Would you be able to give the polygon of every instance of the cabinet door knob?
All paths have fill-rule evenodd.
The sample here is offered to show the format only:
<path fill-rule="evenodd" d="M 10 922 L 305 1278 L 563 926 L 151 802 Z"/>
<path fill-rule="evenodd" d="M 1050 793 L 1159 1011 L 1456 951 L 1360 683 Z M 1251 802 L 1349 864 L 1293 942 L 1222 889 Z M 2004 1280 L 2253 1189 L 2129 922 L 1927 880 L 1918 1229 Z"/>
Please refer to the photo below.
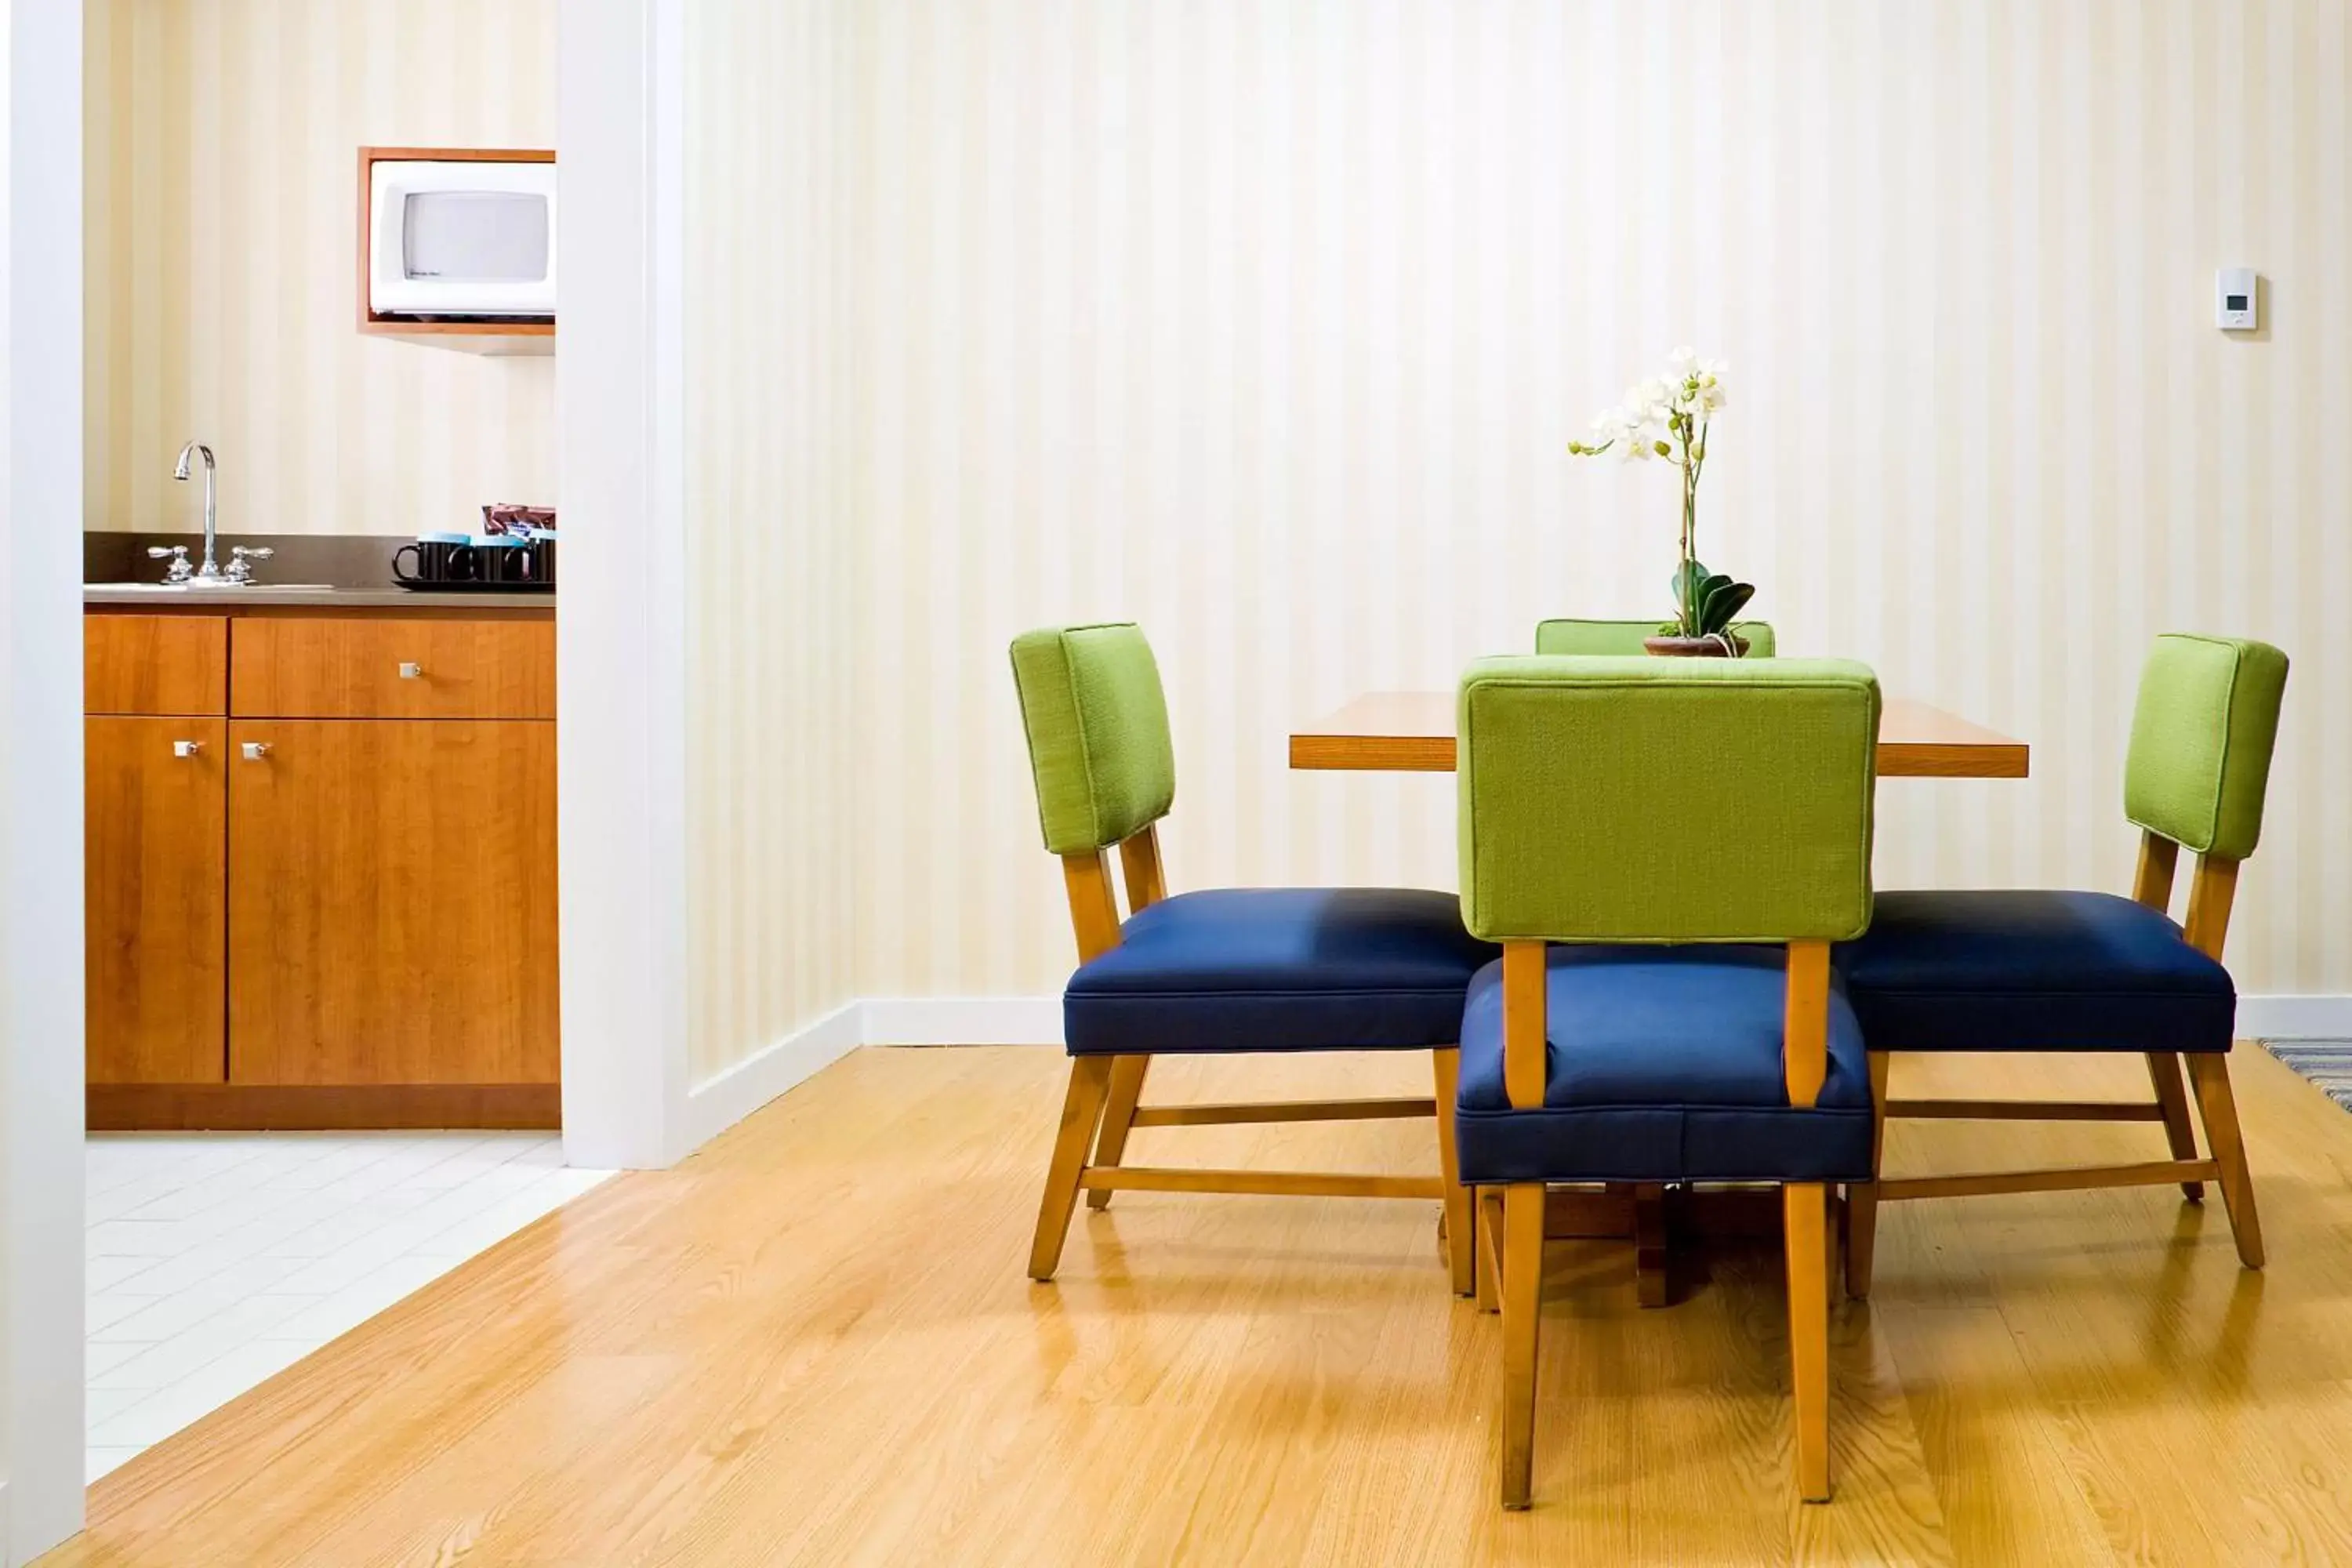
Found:
<path fill-rule="evenodd" d="M 271 743 L 257 742 L 246 742 L 241 744 L 241 752 L 244 758 L 248 761 L 257 761 L 266 758 L 272 750 Z"/>
<path fill-rule="evenodd" d="M 421 679 L 424 672 L 421 663 L 403 661 L 398 666 L 398 676 L 404 679 Z"/>
<path fill-rule="evenodd" d="M 177 740 L 173 742 L 173 754 L 178 758 L 189 758 L 196 755 L 203 750 L 203 742 L 193 740 Z"/>

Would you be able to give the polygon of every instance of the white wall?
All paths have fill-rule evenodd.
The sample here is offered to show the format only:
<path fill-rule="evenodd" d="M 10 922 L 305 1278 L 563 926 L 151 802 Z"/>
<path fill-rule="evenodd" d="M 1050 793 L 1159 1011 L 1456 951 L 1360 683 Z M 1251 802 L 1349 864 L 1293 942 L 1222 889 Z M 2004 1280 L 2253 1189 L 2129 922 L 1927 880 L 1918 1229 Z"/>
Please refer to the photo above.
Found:
<path fill-rule="evenodd" d="M 81 7 L 78 0 L 8 0 L 0 74 L 6 98 L 0 165 L 0 1559 L 21 1563 L 80 1527 L 83 1470 L 83 1185 L 82 741 L 80 662 L 80 108 Z"/>
<path fill-rule="evenodd" d="M 557 389 L 558 473 L 567 501 L 558 660 L 563 1126 L 567 1162 L 578 1166 L 667 1165 L 698 1142 L 686 1131 L 687 1088 L 684 568 L 681 473 L 682 0 L 568 0 L 558 18 L 558 146 L 565 255 Z"/>
<path fill-rule="evenodd" d="M 559 468 L 570 534 L 559 635 L 565 1136 L 572 1163 L 654 1166 L 672 1161 L 856 1042 L 858 1019 L 845 987 L 853 968 L 855 830 L 850 609 L 861 552 L 838 502 L 855 491 L 847 376 L 859 315 L 850 304 L 856 121 L 854 7 L 831 0 L 759 5 L 730 0 L 568 0 L 560 14 L 558 139 L 567 255 L 558 386 Z"/>
<path fill-rule="evenodd" d="M 621 767 L 633 811 L 566 819 L 567 847 L 618 833 L 642 875 L 599 884 L 565 864 L 567 924 L 603 906 L 622 972 L 657 974 L 653 1015 L 593 1012 L 567 958 L 567 1027 L 659 1026 L 665 1106 L 782 1027 L 838 1038 L 954 1021 L 918 1005 L 826 1015 L 832 1001 L 1049 994 L 1071 963 L 1058 879 L 1038 846 L 1003 646 L 1021 628 L 1061 618 L 1136 616 L 1152 631 L 1171 688 L 1181 782 L 1167 843 L 1173 883 L 1452 880 L 1452 790 L 1444 779 L 1297 775 L 1284 765 L 1288 728 L 1365 688 L 1446 685 L 1475 654 L 1527 647 L 1541 616 L 1657 612 L 1674 548 L 1675 497 L 1657 474 L 1572 462 L 1565 443 L 1678 342 L 1733 359 L 1737 376 L 1703 500 L 1706 557 L 1754 580 L 1786 649 L 1868 658 L 1893 691 L 1942 704 L 2032 742 L 2032 781 L 1891 781 L 1882 792 L 1882 883 L 2125 885 L 2133 837 L 2120 817 L 2120 757 L 2137 665 L 2153 633 L 2178 626 L 2265 636 L 2295 656 L 2263 849 L 2242 882 L 2231 959 L 2249 992 L 2352 994 L 2352 668 L 2332 656 L 2331 586 L 2352 576 L 2352 495 L 2335 470 L 2352 411 L 2352 163 L 2346 160 L 2352 12 L 2336 0 L 1207 0 L 1181 7 L 1027 0 L 873 0 L 839 19 L 819 1 L 637 0 L 681 63 L 703 26 L 706 139 L 738 160 L 698 216 L 679 162 L 684 108 L 653 103 L 653 272 L 629 255 L 654 373 L 679 387 L 620 426 L 567 430 L 566 496 L 616 462 L 596 502 L 638 526 L 650 583 L 612 586 L 636 683 L 583 689 L 584 621 L 567 633 L 567 765 Z M 731 342 L 661 268 L 736 232 L 752 241 L 705 307 L 772 271 L 782 299 Z M 2212 271 L 2231 263 L 2265 274 L 2267 331 L 2229 340 L 2211 327 Z M 628 401 L 626 356 L 562 374 L 566 395 Z M 811 272 L 847 234 L 851 343 L 840 372 L 836 285 Z M 796 73 L 782 103 L 749 92 L 765 49 Z M 797 116 L 821 100 L 856 127 L 829 140 Z M 819 406 L 847 384 L 856 408 L 845 438 Z M 1017 1004 L 965 1027 L 1030 1026 Z M 718 383 L 694 381 L 695 324 Z M 729 1091 L 740 1110 L 790 1076 Z"/>
<path fill-rule="evenodd" d="M 2352 416 L 2352 8 L 2340 0 L 1218 0 L 1141 6 L 1044 0 L 879 0 L 868 9 L 865 367 L 866 592 L 860 606 L 860 994 L 890 996 L 1053 992 L 1073 959 L 1058 876 L 1039 847 L 1003 646 L 1034 623 L 1131 615 L 1154 637 L 1171 691 L 1181 784 L 1165 837 L 1172 882 L 1453 882 L 1450 783 L 1288 772 L 1287 728 L 1364 689 L 1447 686 L 1474 655 L 1526 648 L 1543 615 L 1662 613 L 1677 506 L 1664 475 L 1570 459 L 1590 416 L 1680 342 L 1733 360 L 1736 376 L 1701 500 L 1705 559 L 1752 579 L 1785 650 L 1867 658 L 1893 692 L 1936 701 L 2033 743 L 2029 783 L 1891 781 L 1882 787 L 1881 883 L 2127 885 L 2134 837 L 2121 818 L 2120 761 L 2138 663 L 2156 631 L 2186 627 L 2267 637 L 2294 656 L 2263 847 L 2242 879 L 2231 958 L 2249 991 L 2352 993 L 2352 665 L 2338 657 L 2335 585 L 2352 578 L 2352 491 L 2340 472 Z M 2269 331 L 2250 342 L 2213 329 L 2213 270 L 2236 262 L 2266 275 Z"/>
<path fill-rule="evenodd" d="M 87 34 L 88 322 L 87 518 L 90 528 L 152 531 L 194 527 L 187 487 L 170 481 L 170 463 L 184 439 L 202 437 L 220 454 L 222 526 L 234 532 L 397 533 L 477 526 L 485 501 L 554 504 L 554 364 L 545 357 L 489 358 L 357 333 L 355 153 L 360 145 L 546 148 L 554 138 L 556 0 L 92 0 Z"/>
<path fill-rule="evenodd" d="M 855 995 L 863 814 L 856 698 L 866 535 L 858 421 L 862 65 L 855 51 L 862 0 L 690 0 L 686 16 L 684 477 L 690 636 L 688 675 L 691 1068 L 703 1082 L 793 1041 Z"/>

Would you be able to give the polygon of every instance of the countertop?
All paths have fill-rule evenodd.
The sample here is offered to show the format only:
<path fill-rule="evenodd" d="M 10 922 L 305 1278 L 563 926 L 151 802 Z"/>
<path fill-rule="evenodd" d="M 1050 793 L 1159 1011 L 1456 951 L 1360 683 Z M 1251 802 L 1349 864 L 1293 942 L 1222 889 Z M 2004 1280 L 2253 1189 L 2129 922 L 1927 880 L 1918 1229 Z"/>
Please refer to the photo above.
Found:
<path fill-rule="evenodd" d="M 163 563 L 149 554 L 153 547 L 183 547 L 192 561 L 203 558 L 203 535 L 98 531 L 84 533 L 85 605 L 110 607 L 147 606 L 181 613 L 196 607 L 341 610 L 428 610 L 443 616 L 476 611 L 554 610 L 553 592 L 413 593 L 399 588 L 390 578 L 396 552 L 413 540 L 384 535 L 219 535 L 217 557 L 226 563 L 233 544 L 266 547 L 274 552 L 260 568 L 261 581 L 245 588 L 167 590 L 162 585 Z"/>
<path fill-rule="evenodd" d="M 266 582 L 240 588 L 211 589 L 171 589 L 158 585 L 85 584 L 85 605 L 173 606 L 216 604 L 226 608 L 239 606 L 344 608 L 526 609 L 554 610 L 556 595 L 551 592 L 490 593 L 419 593 L 396 588 L 338 586 L 324 589 L 275 587 Z"/>

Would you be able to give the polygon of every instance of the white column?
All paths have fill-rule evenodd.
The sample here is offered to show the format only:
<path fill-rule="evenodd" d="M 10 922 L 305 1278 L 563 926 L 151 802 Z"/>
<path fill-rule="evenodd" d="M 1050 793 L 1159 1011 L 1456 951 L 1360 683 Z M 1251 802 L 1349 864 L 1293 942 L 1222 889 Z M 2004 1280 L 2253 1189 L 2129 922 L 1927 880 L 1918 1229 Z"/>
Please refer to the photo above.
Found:
<path fill-rule="evenodd" d="M 0 426 L 0 1458 L 5 1562 L 22 1563 L 81 1528 L 83 1494 L 84 1155 L 81 584 L 82 467 L 82 5 L 79 0 L 7 0 L 5 194 L 0 194 L 0 269 L 5 269 L 5 418 Z"/>
<path fill-rule="evenodd" d="M 682 1157 L 688 1072 L 687 1028 L 686 650 L 682 455 L 682 48 L 685 0 L 566 0 L 560 12 L 558 147 L 562 268 L 558 310 L 558 489 L 564 541 L 558 625 L 563 1120 L 566 1159 L 575 1165 L 656 1167 Z"/>

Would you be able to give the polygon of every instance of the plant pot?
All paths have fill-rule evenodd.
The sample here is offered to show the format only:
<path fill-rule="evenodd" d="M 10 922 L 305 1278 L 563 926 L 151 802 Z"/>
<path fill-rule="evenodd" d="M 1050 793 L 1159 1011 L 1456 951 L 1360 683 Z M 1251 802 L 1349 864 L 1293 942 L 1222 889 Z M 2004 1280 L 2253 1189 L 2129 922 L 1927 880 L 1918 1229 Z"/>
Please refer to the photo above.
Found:
<path fill-rule="evenodd" d="M 1689 637 L 1675 635 L 1650 636 L 1644 639 L 1644 648 L 1651 656 L 1669 658 L 1713 658 L 1743 657 L 1748 653 L 1749 645 L 1747 639 L 1736 637 L 1729 637 L 1727 647 L 1725 640 L 1716 637 Z"/>

